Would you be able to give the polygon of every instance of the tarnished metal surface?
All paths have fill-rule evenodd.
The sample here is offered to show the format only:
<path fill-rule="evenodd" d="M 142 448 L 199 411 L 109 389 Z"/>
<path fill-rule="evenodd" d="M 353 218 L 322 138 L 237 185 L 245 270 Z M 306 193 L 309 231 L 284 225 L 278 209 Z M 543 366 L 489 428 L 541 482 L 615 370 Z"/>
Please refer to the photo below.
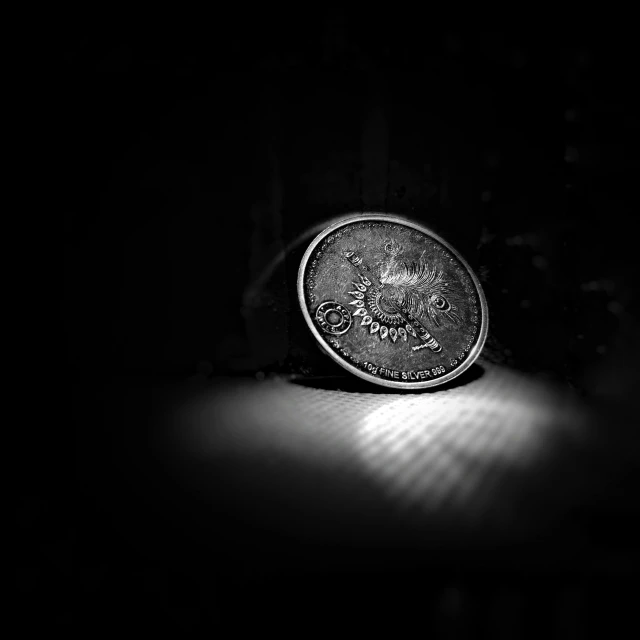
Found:
<path fill-rule="evenodd" d="M 331 357 L 352 373 L 377 384 L 402 388 L 426 388 L 449 381 L 467 369 L 481 352 L 487 333 L 487 306 L 479 281 L 465 260 L 447 243 L 432 232 L 414 223 L 392 216 L 380 214 L 364 214 L 345 219 L 330 226 L 316 237 L 302 259 L 298 280 L 298 294 L 303 314 L 312 332 Z"/>

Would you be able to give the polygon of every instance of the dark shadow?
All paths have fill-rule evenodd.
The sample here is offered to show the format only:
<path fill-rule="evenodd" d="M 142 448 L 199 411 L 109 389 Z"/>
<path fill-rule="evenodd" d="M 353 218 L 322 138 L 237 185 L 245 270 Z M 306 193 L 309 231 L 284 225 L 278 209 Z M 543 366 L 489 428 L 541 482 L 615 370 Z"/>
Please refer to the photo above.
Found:
<path fill-rule="evenodd" d="M 465 386 L 478 380 L 484 375 L 485 371 L 481 365 L 474 363 L 465 371 L 455 378 L 441 385 L 424 389 L 404 389 L 377 385 L 355 376 L 345 375 L 307 377 L 297 376 L 292 376 L 289 381 L 302 386 L 319 389 L 350 392 L 355 393 L 384 394 L 416 394 L 433 393 L 444 390 L 453 389 Z"/>

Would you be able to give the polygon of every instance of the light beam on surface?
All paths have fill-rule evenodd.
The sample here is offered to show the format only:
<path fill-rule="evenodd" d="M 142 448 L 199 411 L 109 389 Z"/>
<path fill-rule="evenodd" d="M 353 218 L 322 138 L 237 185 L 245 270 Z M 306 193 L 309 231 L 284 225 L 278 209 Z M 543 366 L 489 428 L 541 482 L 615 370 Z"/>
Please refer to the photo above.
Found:
<path fill-rule="evenodd" d="M 501 480 L 520 476 L 542 463 L 554 437 L 579 435 L 586 419 L 577 406 L 549 388 L 515 372 L 488 365 L 485 376 L 471 385 L 434 393 L 391 399 L 384 405 L 371 411 L 363 421 L 358 433 L 358 445 L 362 461 L 383 483 L 385 489 L 399 505 L 433 514 L 446 510 L 461 513 L 469 520 L 484 515 L 494 501 L 499 507 L 502 519 L 508 519 L 515 505 L 509 502 L 510 487 L 499 487 Z M 495 500 L 498 487 L 502 500 Z"/>
<path fill-rule="evenodd" d="M 353 523 L 363 519 L 367 508 L 374 518 L 384 519 L 387 506 L 395 513 L 429 518 L 451 516 L 474 526 L 513 526 L 515 520 L 529 526 L 534 512 L 522 506 L 533 483 L 547 482 L 544 470 L 560 439 L 579 442 L 584 434 L 584 414 L 574 400 L 528 377 L 488 363 L 482 376 L 468 383 L 425 393 L 400 394 L 353 392 L 325 389 L 279 379 L 260 382 L 229 380 L 225 385 L 205 386 L 176 409 L 180 428 L 174 435 L 189 468 L 194 465 L 224 469 L 223 479 L 231 488 L 236 483 L 234 499 L 257 503 L 285 502 L 294 518 L 308 528 L 339 529 L 345 523 L 334 516 L 338 512 Z M 537 491 L 540 496 L 556 492 L 556 486 Z"/>

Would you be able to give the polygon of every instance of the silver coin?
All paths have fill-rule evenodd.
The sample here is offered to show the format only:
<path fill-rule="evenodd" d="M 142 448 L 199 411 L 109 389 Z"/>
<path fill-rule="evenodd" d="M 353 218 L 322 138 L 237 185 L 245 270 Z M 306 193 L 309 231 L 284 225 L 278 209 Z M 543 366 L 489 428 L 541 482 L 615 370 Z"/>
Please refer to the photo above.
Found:
<path fill-rule="evenodd" d="M 448 382 L 469 368 L 481 352 L 487 335 L 488 323 L 487 303 L 478 279 L 462 256 L 447 242 L 421 225 L 391 215 L 368 213 L 344 219 L 329 226 L 314 239 L 302 258 L 298 278 L 298 296 L 302 312 L 313 335 L 332 358 L 348 371 L 373 383 L 390 387 L 413 389 L 427 388 Z"/>

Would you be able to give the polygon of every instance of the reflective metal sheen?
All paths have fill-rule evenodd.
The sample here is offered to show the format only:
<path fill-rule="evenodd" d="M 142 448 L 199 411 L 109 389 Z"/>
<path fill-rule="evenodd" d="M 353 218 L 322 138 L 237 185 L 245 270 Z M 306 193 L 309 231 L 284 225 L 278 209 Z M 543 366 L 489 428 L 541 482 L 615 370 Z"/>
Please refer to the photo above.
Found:
<path fill-rule="evenodd" d="M 411 221 L 385 214 L 364 213 L 332 224 L 315 238 L 303 256 L 298 274 L 298 295 L 303 315 L 314 336 L 331 357 L 348 371 L 375 384 L 398 388 L 417 389 L 439 385 L 453 379 L 471 366 L 481 352 L 487 335 L 488 321 L 487 304 L 478 279 L 462 256 L 449 244 L 431 231 Z"/>

